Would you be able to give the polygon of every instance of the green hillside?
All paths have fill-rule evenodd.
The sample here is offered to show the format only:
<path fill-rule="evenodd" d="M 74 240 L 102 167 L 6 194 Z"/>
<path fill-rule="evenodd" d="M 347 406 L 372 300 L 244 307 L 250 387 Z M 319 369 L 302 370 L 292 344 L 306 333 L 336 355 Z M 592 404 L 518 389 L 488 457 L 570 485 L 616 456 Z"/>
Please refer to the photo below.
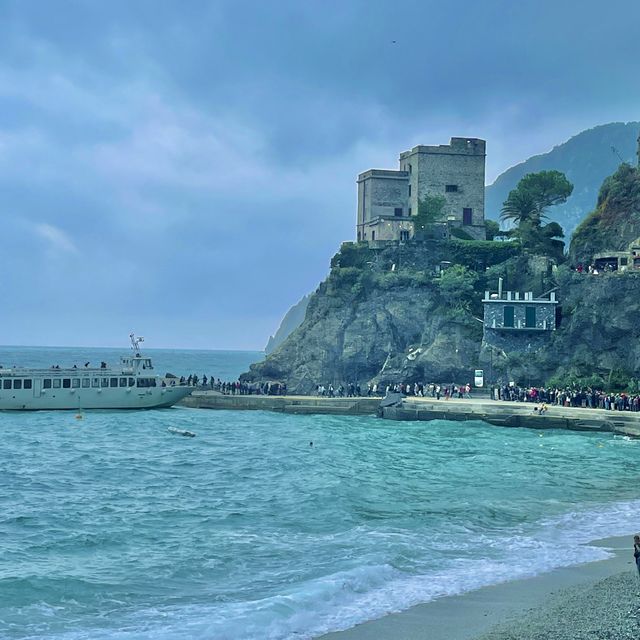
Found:
<path fill-rule="evenodd" d="M 554 207 L 549 211 L 550 218 L 563 226 L 567 239 L 577 226 L 596 206 L 600 186 L 606 177 L 614 173 L 623 160 L 635 165 L 636 159 L 637 139 L 640 128 L 640 122 L 603 124 L 582 132 L 544 154 L 534 156 L 504 172 L 486 190 L 486 217 L 495 220 L 499 218 L 501 207 L 508 194 L 523 176 L 529 173 L 555 169 L 564 173 L 574 186 L 573 194 L 565 204 Z"/>

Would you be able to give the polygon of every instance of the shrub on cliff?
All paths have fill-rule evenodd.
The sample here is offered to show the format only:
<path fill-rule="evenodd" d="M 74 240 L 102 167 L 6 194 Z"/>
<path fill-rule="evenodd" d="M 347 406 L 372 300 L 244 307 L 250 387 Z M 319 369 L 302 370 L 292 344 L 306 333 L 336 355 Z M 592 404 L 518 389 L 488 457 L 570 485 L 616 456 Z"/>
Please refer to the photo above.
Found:
<path fill-rule="evenodd" d="M 452 239 L 443 244 L 450 261 L 482 273 L 488 267 L 502 263 L 511 258 L 521 253 L 521 247 L 518 241 L 503 242 L 491 241 L 468 241 L 456 239 Z"/>
<path fill-rule="evenodd" d="M 472 271 L 461 265 L 456 264 L 445 270 L 438 281 L 438 288 L 445 302 L 450 306 L 457 309 L 468 309 L 477 297 L 475 286 L 478 280 L 478 275 Z"/>
<path fill-rule="evenodd" d="M 625 250 L 631 242 L 640 236 L 640 170 L 624 162 L 613 175 L 605 179 L 600 190 L 596 208 L 577 228 L 572 237 L 570 249 L 570 258 L 575 264 L 590 262 L 596 253 L 610 250 L 614 251 Z"/>

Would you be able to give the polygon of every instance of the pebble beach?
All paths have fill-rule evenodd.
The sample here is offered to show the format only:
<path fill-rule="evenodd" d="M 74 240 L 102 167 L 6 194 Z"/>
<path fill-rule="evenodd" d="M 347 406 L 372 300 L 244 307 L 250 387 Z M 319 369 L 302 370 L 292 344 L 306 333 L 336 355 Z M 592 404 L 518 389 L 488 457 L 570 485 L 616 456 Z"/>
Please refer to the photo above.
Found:
<path fill-rule="evenodd" d="M 533 610 L 517 620 L 513 620 L 500 625 L 491 631 L 479 637 L 478 640 L 635 640 L 640 639 L 640 582 L 634 572 L 627 571 L 590 584 L 578 586 L 558 592 L 545 605 Z"/>

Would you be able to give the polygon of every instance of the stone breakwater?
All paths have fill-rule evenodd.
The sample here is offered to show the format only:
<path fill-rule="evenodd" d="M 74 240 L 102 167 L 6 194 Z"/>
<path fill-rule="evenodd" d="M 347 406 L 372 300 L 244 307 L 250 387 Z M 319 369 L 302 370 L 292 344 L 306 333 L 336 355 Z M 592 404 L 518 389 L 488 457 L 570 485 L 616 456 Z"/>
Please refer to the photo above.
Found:
<path fill-rule="evenodd" d="M 640 437 L 640 414 L 637 413 L 550 406 L 546 414 L 539 415 L 533 411 L 535 405 L 531 403 L 493 401 L 488 399 L 436 400 L 429 398 L 406 398 L 397 406 L 380 408 L 381 399 L 368 397 L 344 398 L 331 398 L 307 396 L 275 396 L 225 395 L 213 392 L 196 392 L 179 403 L 186 407 L 226 410 L 263 410 L 294 414 L 347 415 L 379 415 L 382 419 L 418 421 L 445 420 L 458 421 L 472 420 L 483 421 L 496 426 L 542 429 L 566 429 L 580 431 L 610 432 L 631 437 Z"/>

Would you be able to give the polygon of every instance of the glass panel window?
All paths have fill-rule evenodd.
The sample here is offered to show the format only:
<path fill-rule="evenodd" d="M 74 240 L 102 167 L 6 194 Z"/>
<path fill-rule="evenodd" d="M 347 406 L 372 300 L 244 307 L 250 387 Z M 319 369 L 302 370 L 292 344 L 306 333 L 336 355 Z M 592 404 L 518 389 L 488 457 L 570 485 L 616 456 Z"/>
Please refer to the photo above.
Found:
<path fill-rule="evenodd" d="M 13 389 L 22 389 L 22 380 L 20 379 L 15 379 L 13 382 Z"/>
<path fill-rule="evenodd" d="M 118 378 L 116 378 L 112 377 L 111 379 L 110 377 L 110 386 L 111 388 L 118 387 Z"/>
<path fill-rule="evenodd" d="M 66 389 L 69 388 L 71 388 L 71 379 L 67 378 L 64 378 L 62 381 L 62 387 Z"/>
<path fill-rule="evenodd" d="M 30 379 L 25 379 L 24 382 L 23 387 L 24 385 L 24 389 L 32 389 L 32 380 Z"/>
<path fill-rule="evenodd" d="M 81 384 L 82 388 L 89 388 L 90 386 L 90 379 L 88 378 L 83 378 Z"/>
<path fill-rule="evenodd" d="M 452 184 L 449 184 L 445 185 L 445 191 L 448 193 L 457 192 L 458 190 L 458 185 Z"/>
<path fill-rule="evenodd" d="M 72 379 L 72 388 L 80 388 L 80 380 L 79 378 L 76 378 Z"/>
<path fill-rule="evenodd" d="M 400 207 L 394 209 L 394 215 L 397 217 L 402 217 L 403 213 L 403 209 Z"/>
<path fill-rule="evenodd" d="M 536 328 L 536 307 L 532 306 L 527 306 L 525 309 L 525 327 L 530 328 Z"/>
<path fill-rule="evenodd" d="M 61 379 L 57 378 L 59 379 L 53 379 L 52 383 L 54 389 L 59 389 L 61 386 Z"/>
<path fill-rule="evenodd" d="M 109 379 L 107 378 L 102 378 L 101 381 L 101 387 L 104 388 L 108 387 L 109 385 Z"/>
<path fill-rule="evenodd" d="M 127 378 L 125 377 L 119 379 L 119 386 L 122 387 L 126 387 L 127 385 Z"/>
<path fill-rule="evenodd" d="M 52 383 L 51 379 L 44 379 L 43 382 L 43 388 L 46 389 L 50 389 L 52 385 Z"/>
<path fill-rule="evenodd" d="M 515 312 L 514 314 L 515 308 L 512 306 L 504 306 L 504 316 L 503 327 L 514 327 L 514 320 Z"/>
<path fill-rule="evenodd" d="M 135 386 L 135 379 L 133 378 L 129 378 L 128 381 L 129 386 L 131 387 Z"/>
<path fill-rule="evenodd" d="M 91 384 L 92 388 L 96 388 L 100 386 L 100 379 L 98 378 L 92 378 Z"/>
<path fill-rule="evenodd" d="M 3 389 L 11 389 L 12 387 L 12 383 L 11 379 L 6 379 L 4 380 L 3 381 Z"/>

